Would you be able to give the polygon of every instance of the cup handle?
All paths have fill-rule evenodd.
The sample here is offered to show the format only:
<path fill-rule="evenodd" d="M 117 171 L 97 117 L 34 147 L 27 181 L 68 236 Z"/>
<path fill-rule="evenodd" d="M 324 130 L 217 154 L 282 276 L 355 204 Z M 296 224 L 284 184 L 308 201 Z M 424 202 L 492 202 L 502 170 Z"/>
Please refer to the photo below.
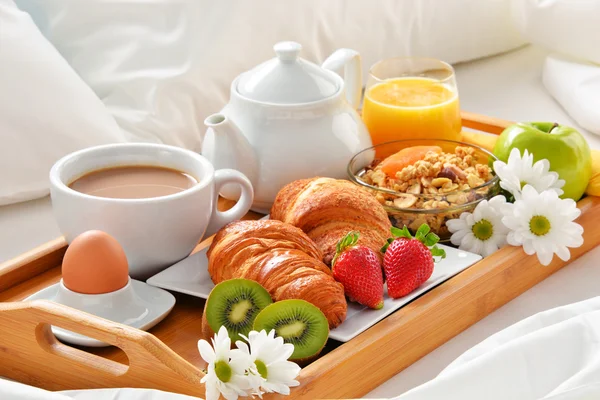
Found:
<path fill-rule="evenodd" d="M 336 71 L 344 67 L 344 79 L 346 91 L 346 96 L 347 100 L 354 109 L 358 109 L 361 100 L 362 90 L 362 64 L 360 54 L 355 50 L 343 48 L 337 50 L 333 53 L 323 62 L 322 67 L 329 70 Z"/>
<path fill-rule="evenodd" d="M 215 171 L 214 182 L 214 206 L 210 222 L 204 236 L 205 238 L 211 236 L 228 223 L 240 219 L 249 211 L 253 201 L 253 188 L 251 182 L 245 175 L 238 171 L 231 169 L 222 169 Z M 219 211 L 217 207 L 218 199 L 219 194 L 223 186 L 230 183 L 239 184 L 241 188 L 241 196 L 235 205 L 230 209 L 226 211 Z"/>

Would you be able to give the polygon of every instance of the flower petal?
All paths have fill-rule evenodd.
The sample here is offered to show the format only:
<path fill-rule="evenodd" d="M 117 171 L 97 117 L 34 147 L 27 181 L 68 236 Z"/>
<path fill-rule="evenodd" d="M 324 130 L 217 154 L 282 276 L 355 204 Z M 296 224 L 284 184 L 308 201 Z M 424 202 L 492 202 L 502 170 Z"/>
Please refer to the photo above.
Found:
<path fill-rule="evenodd" d="M 530 240 L 528 240 L 523 242 L 523 248 L 524 252 L 528 255 L 532 255 L 536 252 L 532 241 Z"/>
<path fill-rule="evenodd" d="M 248 346 L 245 342 L 241 341 L 237 341 L 235 342 L 237 349 L 238 349 L 242 352 L 247 353 L 245 354 L 250 354 L 250 350 Z M 241 334 L 240 336 L 242 336 Z"/>
<path fill-rule="evenodd" d="M 545 266 L 549 265 L 551 263 L 553 256 L 553 252 L 546 249 L 541 249 L 537 251 L 537 256 L 540 263 Z"/>
<path fill-rule="evenodd" d="M 215 382 L 211 384 L 206 384 L 206 389 L 205 393 L 206 397 L 206 400 L 219 400 L 220 398 L 220 392 Z"/>
<path fill-rule="evenodd" d="M 476 238 L 475 237 L 473 241 L 471 244 L 466 250 L 470 252 L 482 255 L 483 251 L 483 242 L 480 240 Z"/>
<path fill-rule="evenodd" d="M 555 252 L 560 259 L 564 261 L 568 261 L 570 258 L 570 252 L 566 246 L 564 246 L 558 245 L 560 246 L 556 246 Z"/>
<path fill-rule="evenodd" d="M 283 360 L 287 360 L 290 358 L 294 351 L 294 345 L 290 343 L 284 343 L 282 347 L 281 357 Z"/>
<path fill-rule="evenodd" d="M 255 362 L 251 359 L 250 355 L 246 354 L 240 352 L 241 356 L 237 356 L 234 352 L 234 358 L 232 358 L 229 364 L 234 374 L 243 375 L 250 367 Z"/>
<path fill-rule="evenodd" d="M 233 374 L 230 380 L 227 384 L 230 389 L 236 391 L 239 395 L 244 395 L 243 393 L 252 388 L 251 381 L 248 376 L 244 375 L 237 374 Z"/>
<path fill-rule="evenodd" d="M 278 393 L 285 395 L 289 395 L 290 394 L 290 390 L 288 386 L 284 384 L 267 382 L 263 386 L 263 388 L 267 391 L 271 393 L 273 392 Z"/>
<path fill-rule="evenodd" d="M 208 363 L 214 363 L 216 358 L 214 350 L 206 340 L 199 340 L 198 343 L 198 348 L 202 359 Z"/>
<path fill-rule="evenodd" d="M 221 326 L 218 332 L 214 338 L 214 347 L 216 359 L 220 360 L 223 359 L 229 359 L 229 353 L 231 349 L 231 340 L 229 337 L 227 330 L 225 326 Z"/>
<path fill-rule="evenodd" d="M 462 229 L 464 230 L 455 231 L 457 232 L 453 233 L 450 239 L 451 243 L 455 245 L 456 246 L 460 246 L 464 237 L 471 231 L 467 229 Z"/>
<path fill-rule="evenodd" d="M 284 361 L 269 365 L 268 374 L 268 381 L 270 382 L 283 383 L 289 386 L 290 383 L 294 382 L 301 370 L 299 366 L 293 362 L 288 361 Z"/>
<path fill-rule="evenodd" d="M 457 232 L 457 231 L 469 229 L 468 225 L 464 219 L 460 218 L 461 219 L 453 219 L 446 221 L 446 225 L 448 229 L 451 233 Z"/>
<path fill-rule="evenodd" d="M 487 201 L 483 200 L 476 206 L 473 213 L 473 217 L 474 221 L 478 222 L 479 221 L 483 218 L 483 211 L 487 205 Z"/>
<path fill-rule="evenodd" d="M 516 236 L 515 232 L 509 232 L 507 236 L 507 243 L 513 246 L 521 246 L 523 243 L 517 240 L 516 240 L 515 236 Z"/>
<path fill-rule="evenodd" d="M 486 257 L 492 254 L 498 250 L 498 246 L 493 241 L 489 240 L 487 240 L 483 245 L 482 256 Z"/>

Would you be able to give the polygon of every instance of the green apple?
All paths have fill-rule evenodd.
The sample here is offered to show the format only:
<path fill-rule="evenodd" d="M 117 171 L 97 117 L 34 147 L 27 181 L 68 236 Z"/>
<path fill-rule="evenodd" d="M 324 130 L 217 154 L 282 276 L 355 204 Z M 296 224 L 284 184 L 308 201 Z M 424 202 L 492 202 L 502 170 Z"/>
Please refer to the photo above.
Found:
<path fill-rule="evenodd" d="M 591 151 L 585 138 L 574 128 L 549 122 L 530 122 L 526 123 L 517 123 L 506 128 L 498 138 L 493 153 L 502 161 L 507 162 L 511 149 L 518 148 L 522 152 L 526 149 L 533 154 L 534 162 L 546 158 L 550 164 L 550 170 L 558 173 L 561 179 L 565 180 L 564 193 L 561 197 L 579 200 L 583 195 L 591 177 L 592 169 Z"/>

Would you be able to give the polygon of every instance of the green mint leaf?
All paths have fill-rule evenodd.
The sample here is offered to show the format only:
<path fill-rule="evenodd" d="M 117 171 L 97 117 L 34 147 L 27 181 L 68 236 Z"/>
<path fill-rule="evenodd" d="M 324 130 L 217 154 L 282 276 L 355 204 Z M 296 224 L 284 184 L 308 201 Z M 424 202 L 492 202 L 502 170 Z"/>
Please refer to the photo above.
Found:
<path fill-rule="evenodd" d="M 441 259 L 444 259 L 446 256 L 446 251 L 436 246 L 434 246 L 430 249 L 433 257 L 441 257 Z M 434 258 L 435 263 L 436 262 L 439 261 Z"/>
<path fill-rule="evenodd" d="M 396 227 L 392 226 L 391 228 L 391 232 L 394 237 L 401 237 L 403 235 L 403 231 L 400 229 Z"/>
<path fill-rule="evenodd" d="M 413 237 L 408 229 L 408 228 L 409 227 L 405 226 L 399 231 L 399 235 L 396 236 L 396 238 L 403 238 L 412 239 Z"/>
<path fill-rule="evenodd" d="M 359 232 L 355 231 L 351 231 L 343 238 L 336 244 L 336 254 L 332 261 L 332 265 L 340 254 L 345 250 L 350 247 L 354 246 L 358 242 L 359 236 Z"/>
<path fill-rule="evenodd" d="M 348 233 L 345 238 L 345 243 L 344 243 L 346 248 L 354 246 L 358 241 L 359 235 L 360 234 L 356 231 L 352 231 Z"/>
<path fill-rule="evenodd" d="M 425 237 L 430 231 L 430 227 L 425 223 L 423 223 L 418 229 L 416 233 L 416 236 L 419 237 L 425 238 Z"/>
<path fill-rule="evenodd" d="M 388 248 L 390 243 L 386 243 L 381 249 L 380 251 L 385 254 L 385 252 L 386 252 Z"/>
<path fill-rule="evenodd" d="M 405 238 L 411 239 L 413 238 L 409 231 L 407 226 L 406 225 L 401 229 L 391 226 L 391 231 L 394 238 L 404 237 Z"/>
<path fill-rule="evenodd" d="M 439 236 L 432 232 L 429 232 L 425 238 L 424 243 L 427 247 L 435 246 L 434 245 L 440 240 Z"/>
<path fill-rule="evenodd" d="M 343 248 L 347 248 L 350 243 L 351 243 L 352 239 L 352 232 L 350 232 L 344 237 L 343 244 Z"/>

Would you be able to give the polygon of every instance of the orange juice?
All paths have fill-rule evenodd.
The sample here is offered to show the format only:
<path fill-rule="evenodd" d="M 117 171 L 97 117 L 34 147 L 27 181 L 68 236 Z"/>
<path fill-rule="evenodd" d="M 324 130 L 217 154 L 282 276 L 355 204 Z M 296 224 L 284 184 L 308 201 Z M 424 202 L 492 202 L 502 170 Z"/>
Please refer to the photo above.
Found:
<path fill-rule="evenodd" d="M 457 92 L 452 90 L 435 80 L 427 78 L 416 77 L 387 79 L 368 88 L 365 95 L 363 110 L 363 119 L 370 133 L 374 145 L 394 140 L 411 139 L 439 139 L 460 140 L 461 122 L 459 104 Z"/>

